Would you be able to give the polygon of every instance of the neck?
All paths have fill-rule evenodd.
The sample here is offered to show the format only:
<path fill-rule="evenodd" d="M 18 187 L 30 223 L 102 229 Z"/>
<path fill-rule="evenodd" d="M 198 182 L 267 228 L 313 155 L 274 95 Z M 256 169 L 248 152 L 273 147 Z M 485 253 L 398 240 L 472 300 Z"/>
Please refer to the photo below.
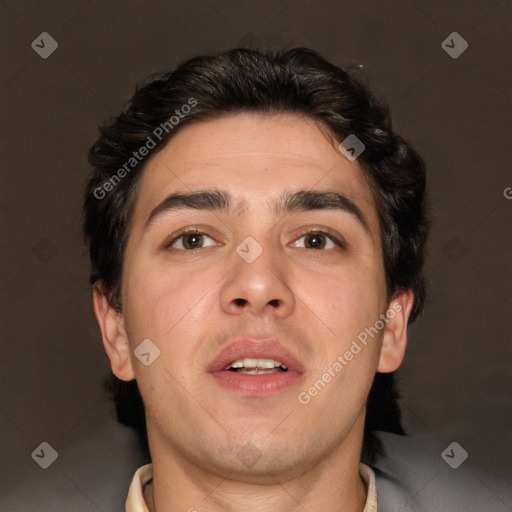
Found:
<path fill-rule="evenodd" d="M 269 472 L 267 477 L 252 480 L 246 475 L 241 475 L 233 471 L 225 475 L 193 465 L 175 452 L 162 456 L 165 452 L 161 450 L 153 450 L 161 456 L 153 457 L 153 481 L 144 488 L 144 498 L 150 512 L 169 512 L 177 510 L 193 511 L 206 510 L 210 512 L 234 512 L 242 510 L 257 510 L 267 512 L 302 512 L 306 510 L 327 510 L 349 512 L 362 512 L 366 503 L 367 489 L 359 473 L 359 465 L 362 439 L 356 435 L 354 439 L 349 435 L 334 451 L 315 464 L 310 464 L 293 476 Z"/>

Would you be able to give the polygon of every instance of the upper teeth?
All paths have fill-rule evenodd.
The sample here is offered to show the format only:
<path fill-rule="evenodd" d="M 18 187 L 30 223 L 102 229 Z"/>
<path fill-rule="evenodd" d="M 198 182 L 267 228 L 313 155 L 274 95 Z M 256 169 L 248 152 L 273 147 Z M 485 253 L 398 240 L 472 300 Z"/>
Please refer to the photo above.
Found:
<path fill-rule="evenodd" d="M 272 359 L 260 359 L 246 358 L 237 360 L 232 363 L 225 368 L 226 370 L 230 368 L 265 368 L 269 369 L 281 366 L 286 369 L 288 368 L 280 362 Z"/>

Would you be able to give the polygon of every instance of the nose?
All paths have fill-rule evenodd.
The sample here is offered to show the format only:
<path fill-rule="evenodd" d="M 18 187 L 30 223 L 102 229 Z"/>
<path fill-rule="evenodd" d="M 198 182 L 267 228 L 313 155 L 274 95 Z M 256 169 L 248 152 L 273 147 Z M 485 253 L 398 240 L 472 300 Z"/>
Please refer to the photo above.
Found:
<path fill-rule="evenodd" d="M 291 269 L 287 267 L 285 255 L 277 249 L 273 249 L 268 246 L 261 246 L 262 252 L 253 260 L 239 256 L 244 253 L 235 251 L 231 258 L 232 266 L 231 272 L 228 272 L 226 280 L 221 289 L 220 294 L 221 306 L 226 313 L 233 315 L 251 314 L 255 316 L 270 314 L 283 318 L 289 315 L 295 308 L 295 296 L 289 284 Z M 250 250 L 255 250 L 254 245 Z"/>

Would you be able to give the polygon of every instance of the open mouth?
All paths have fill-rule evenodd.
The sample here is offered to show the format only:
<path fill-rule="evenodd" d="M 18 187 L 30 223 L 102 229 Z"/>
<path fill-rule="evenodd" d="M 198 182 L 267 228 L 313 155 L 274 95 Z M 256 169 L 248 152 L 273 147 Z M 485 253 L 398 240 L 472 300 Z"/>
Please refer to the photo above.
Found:
<path fill-rule="evenodd" d="M 289 371 L 287 367 L 279 361 L 272 359 L 263 359 L 245 358 L 234 361 L 223 369 L 245 375 L 261 375 L 285 372 Z"/>
<path fill-rule="evenodd" d="M 207 372 L 215 382 L 228 391 L 244 397 L 265 397 L 275 394 L 292 386 L 298 386 L 304 378 L 305 368 L 299 359 L 276 339 L 241 338 L 230 343 L 223 348 L 206 368 Z"/>

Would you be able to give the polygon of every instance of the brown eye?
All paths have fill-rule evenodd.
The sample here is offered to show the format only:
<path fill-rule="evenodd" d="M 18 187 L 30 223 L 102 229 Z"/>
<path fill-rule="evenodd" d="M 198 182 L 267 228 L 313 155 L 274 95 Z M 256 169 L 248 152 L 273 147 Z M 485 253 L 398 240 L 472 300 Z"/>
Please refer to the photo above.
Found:
<path fill-rule="evenodd" d="M 322 249 L 325 247 L 326 243 L 326 238 L 324 235 L 320 234 L 308 234 L 305 238 L 310 248 L 313 248 L 318 249 L 318 248 Z"/>
<path fill-rule="evenodd" d="M 296 245 L 300 240 L 304 239 L 305 241 L 304 248 L 309 249 L 330 249 L 343 246 L 333 235 L 326 232 L 320 231 L 310 231 L 299 238 L 293 245 L 295 247 L 301 247 Z"/>
<path fill-rule="evenodd" d="M 201 234 L 197 234 L 193 233 L 195 234 L 188 234 L 182 237 L 183 239 L 183 246 L 187 249 L 194 249 L 200 247 L 203 241 L 203 236 L 205 236 Z"/>
<path fill-rule="evenodd" d="M 203 233 L 194 231 L 190 232 L 183 232 L 179 234 L 168 244 L 168 248 L 173 248 L 181 250 L 191 250 L 203 248 L 208 246 L 215 245 L 214 242 L 208 245 L 204 245 L 205 237 L 213 241 L 211 237 Z"/>

